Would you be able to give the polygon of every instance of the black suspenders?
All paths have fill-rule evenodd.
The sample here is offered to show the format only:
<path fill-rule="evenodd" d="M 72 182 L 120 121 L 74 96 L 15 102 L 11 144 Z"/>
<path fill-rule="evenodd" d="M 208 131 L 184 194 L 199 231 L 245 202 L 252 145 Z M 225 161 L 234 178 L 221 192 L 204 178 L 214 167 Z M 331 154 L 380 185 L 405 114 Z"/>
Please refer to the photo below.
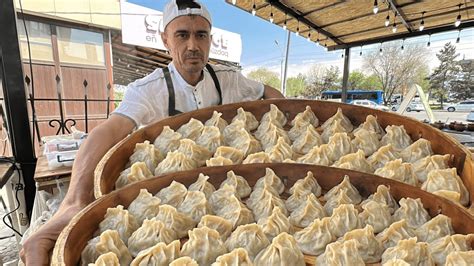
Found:
<path fill-rule="evenodd" d="M 175 109 L 175 93 L 174 88 L 169 69 L 170 68 L 166 67 L 164 68 L 163 69 L 164 77 L 167 85 L 169 96 L 169 103 L 168 110 L 169 116 L 172 116 L 183 113 Z M 212 67 L 208 64 L 206 64 L 206 68 L 209 72 L 217 90 L 219 97 L 219 101 L 218 105 L 222 105 L 222 94 L 219 81 L 218 80 L 215 72 Z"/>

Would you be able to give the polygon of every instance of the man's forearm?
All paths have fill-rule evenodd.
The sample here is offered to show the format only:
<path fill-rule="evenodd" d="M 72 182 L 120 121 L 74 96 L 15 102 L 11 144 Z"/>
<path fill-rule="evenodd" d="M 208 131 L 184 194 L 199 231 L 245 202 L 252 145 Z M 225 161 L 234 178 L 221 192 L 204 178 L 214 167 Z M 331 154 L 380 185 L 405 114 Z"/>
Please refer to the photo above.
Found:
<path fill-rule="evenodd" d="M 278 98 L 285 98 L 283 94 L 278 90 L 274 88 L 267 85 L 264 85 L 264 94 L 263 98 L 265 99 Z"/>

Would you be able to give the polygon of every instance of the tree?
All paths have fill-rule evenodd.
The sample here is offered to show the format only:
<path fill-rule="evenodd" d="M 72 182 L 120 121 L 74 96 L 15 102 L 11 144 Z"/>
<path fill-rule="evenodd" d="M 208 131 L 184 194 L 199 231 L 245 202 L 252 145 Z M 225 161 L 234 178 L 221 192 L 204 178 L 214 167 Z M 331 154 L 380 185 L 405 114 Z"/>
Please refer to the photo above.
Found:
<path fill-rule="evenodd" d="M 364 67 L 376 76 L 384 95 L 383 94 L 385 103 L 386 105 L 394 93 L 402 91 L 402 88 L 407 87 L 416 82 L 417 73 L 427 65 L 427 60 L 429 53 L 425 47 L 421 46 L 406 46 L 403 52 L 398 46 L 391 45 L 393 46 L 385 46 L 381 55 L 377 52 L 370 53 L 364 56 Z"/>
<path fill-rule="evenodd" d="M 438 97 L 442 108 L 444 99 L 449 95 L 451 84 L 450 84 L 456 77 L 456 76 L 460 70 L 460 67 L 455 59 L 460 55 L 456 51 L 456 47 L 449 42 L 444 45 L 444 46 L 436 55 L 436 56 L 440 62 L 439 66 L 435 68 L 433 72 L 429 78 L 431 87 L 431 93 Z"/>
<path fill-rule="evenodd" d="M 354 71 L 349 74 L 348 83 L 348 90 L 355 90 L 357 89 L 364 90 L 363 84 L 366 78 L 366 76 L 360 71 Z"/>
<path fill-rule="evenodd" d="M 287 83 L 286 96 L 291 97 L 295 97 L 303 94 L 304 91 L 306 87 L 306 78 L 303 74 L 299 73 L 296 77 L 291 77 L 287 79 Z"/>
<path fill-rule="evenodd" d="M 450 85 L 451 89 L 450 93 L 453 98 L 457 100 L 463 100 L 471 98 L 474 96 L 474 60 L 462 60 L 458 62 L 461 68 L 459 72 L 454 79 L 450 81 Z"/>
<path fill-rule="evenodd" d="M 277 73 L 269 70 L 265 68 L 259 68 L 259 69 L 252 71 L 247 75 L 249 79 L 251 79 L 259 82 L 277 89 L 281 88 L 280 87 L 280 83 L 281 83 Z"/>
<path fill-rule="evenodd" d="M 327 90 L 339 90 L 341 89 L 340 80 L 340 72 L 339 67 L 335 66 L 330 66 L 325 72 L 323 78 L 323 85 L 326 91 Z"/>
<path fill-rule="evenodd" d="M 320 65 L 315 65 L 311 66 L 306 76 L 306 78 L 307 86 L 303 92 L 304 97 L 315 98 L 320 97 L 321 93 L 324 89 L 323 83 L 323 79 L 325 74 L 326 68 Z"/>

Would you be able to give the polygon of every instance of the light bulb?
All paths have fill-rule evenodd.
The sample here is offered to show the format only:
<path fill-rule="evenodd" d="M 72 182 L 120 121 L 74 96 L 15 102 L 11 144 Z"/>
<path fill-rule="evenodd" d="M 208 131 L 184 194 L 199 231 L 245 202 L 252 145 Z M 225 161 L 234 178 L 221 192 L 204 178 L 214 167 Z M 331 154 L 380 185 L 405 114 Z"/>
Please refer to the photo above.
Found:
<path fill-rule="evenodd" d="M 299 35 L 299 29 L 297 29 L 297 32 L 295 33 L 298 37 Z"/>
<path fill-rule="evenodd" d="M 388 14 L 385 21 L 385 27 L 388 27 L 390 23 L 390 17 Z"/>
<path fill-rule="evenodd" d="M 360 51 L 359 55 L 362 56 L 362 51 Z"/>
<path fill-rule="evenodd" d="M 392 28 L 392 32 L 395 33 L 397 32 L 397 28 L 396 23 L 394 23 Z"/>
<path fill-rule="evenodd" d="M 461 42 L 460 41 L 460 37 L 457 37 L 456 42 L 457 43 Z"/>
<path fill-rule="evenodd" d="M 288 29 L 287 28 L 286 23 L 283 27 L 284 30 Z"/>
<path fill-rule="evenodd" d="M 431 44 L 429 40 L 427 43 L 427 47 L 430 47 L 430 43 Z"/>
<path fill-rule="evenodd" d="M 316 43 L 319 47 L 320 43 L 319 37 L 316 42 Z"/>
<path fill-rule="evenodd" d="M 383 55 L 383 52 L 381 47 L 379 50 L 379 54 L 382 55 Z"/>
<path fill-rule="evenodd" d="M 404 50 L 404 46 L 402 44 L 401 49 L 402 53 Z"/>
<path fill-rule="evenodd" d="M 455 24 L 454 22 L 455 27 L 458 27 L 461 23 L 461 15 L 459 14 L 456 19 Z"/>
<path fill-rule="evenodd" d="M 236 5 L 236 0 L 232 0 L 232 4 L 235 5 Z"/>
<path fill-rule="evenodd" d="M 311 40 L 311 35 L 312 34 L 308 33 L 307 40 L 309 43 Z"/>
<path fill-rule="evenodd" d="M 374 4 L 373 11 L 374 14 L 377 14 L 379 10 L 377 2 L 377 0 L 374 0 Z"/>
<path fill-rule="evenodd" d="M 419 27 L 419 31 L 423 31 L 424 29 L 424 20 L 422 20 Z"/>
<path fill-rule="evenodd" d="M 274 22 L 273 15 L 273 13 L 271 13 L 270 18 L 269 22 L 270 21 L 272 24 Z"/>
<path fill-rule="evenodd" d="M 256 14 L 256 6 L 257 5 L 253 4 L 252 11 L 252 15 L 255 16 Z"/>

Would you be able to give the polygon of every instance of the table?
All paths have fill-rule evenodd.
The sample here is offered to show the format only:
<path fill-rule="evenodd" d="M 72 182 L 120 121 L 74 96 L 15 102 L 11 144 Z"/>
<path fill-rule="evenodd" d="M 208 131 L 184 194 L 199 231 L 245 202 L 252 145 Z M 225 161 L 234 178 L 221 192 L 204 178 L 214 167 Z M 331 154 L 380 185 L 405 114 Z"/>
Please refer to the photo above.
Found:
<path fill-rule="evenodd" d="M 48 167 L 48 162 L 46 156 L 41 156 L 37 158 L 37 163 L 35 171 L 34 178 L 38 190 L 47 190 L 48 188 L 55 187 L 58 182 L 69 182 L 71 177 L 72 167 L 66 166 L 58 168 L 51 170 Z"/>

